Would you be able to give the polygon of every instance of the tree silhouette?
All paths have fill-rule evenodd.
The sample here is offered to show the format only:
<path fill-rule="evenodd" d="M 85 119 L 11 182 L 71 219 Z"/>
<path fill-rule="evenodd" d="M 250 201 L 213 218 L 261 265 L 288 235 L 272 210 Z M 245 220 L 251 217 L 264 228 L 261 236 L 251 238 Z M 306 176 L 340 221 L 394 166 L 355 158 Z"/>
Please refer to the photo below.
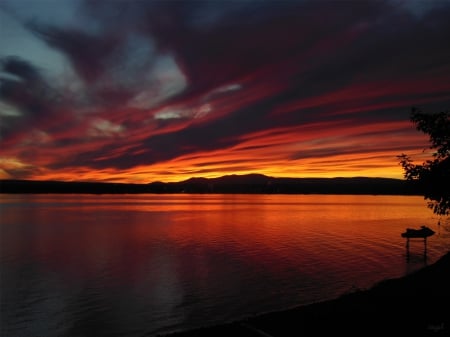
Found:
<path fill-rule="evenodd" d="M 432 159 L 426 161 L 420 165 L 414 164 L 412 159 L 404 153 L 398 157 L 404 170 L 404 176 L 407 180 L 416 181 L 422 189 L 425 199 L 429 200 L 428 205 L 435 214 L 444 215 L 448 215 L 450 211 L 450 111 L 439 112 L 435 113 L 425 113 L 413 107 L 412 110 L 410 120 L 416 125 L 416 129 L 429 135 L 430 144 L 430 148 L 435 150 L 432 155 Z"/>

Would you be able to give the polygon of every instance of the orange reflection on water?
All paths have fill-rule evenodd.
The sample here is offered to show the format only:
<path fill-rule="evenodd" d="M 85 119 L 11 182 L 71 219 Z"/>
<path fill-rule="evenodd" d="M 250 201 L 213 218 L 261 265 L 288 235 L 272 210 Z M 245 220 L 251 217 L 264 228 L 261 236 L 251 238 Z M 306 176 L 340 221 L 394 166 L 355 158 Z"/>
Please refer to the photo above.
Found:
<path fill-rule="evenodd" d="M 413 258 L 419 254 L 412 250 L 410 262 L 406 262 L 404 241 L 400 234 L 407 227 L 416 227 L 425 224 L 434 229 L 437 222 L 421 197 L 325 195 L 177 195 L 0 195 L 2 220 L 0 224 L 0 263 L 2 267 L 1 291 L 14 303 L 35 299 L 31 313 L 48 311 L 48 305 L 40 299 L 55 299 L 67 306 L 56 312 L 46 324 L 58 325 L 70 312 L 70 326 L 84 320 L 111 322 L 111 317 L 121 317 L 121 327 L 138 326 L 147 331 L 188 321 L 195 325 L 216 322 L 333 298 L 354 287 L 365 288 L 383 279 L 400 276 L 424 266 L 423 259 Z M 428 255 L 430 263 L 447 252 L 450 242 L 448 237 L 437 235 L 429 238 Z M 99 319 L 97 309 L 109 314 Z"/>
<path fill-rule="evenodd" d="M 138 196 L 36 196 L 29 200 L 25 210 L 15 211 L 12 207 L 2 211 L 3 222 L 2 231 L 2 250 L 6 256 L 29 257 L 40 260 L 45 267 L 65 273 L 70 277 L 83 278 L 106 272 L 125 282 L 143 277 L 150 269 L 158 270 L 158 265 L 170 262 L 175 270 L 182 264 L 197 264 L 200 259 L 220 256 L 221 261 L 231 260 L 279 274 L 283 269 L 288 275 L 294 268 L 305 268 L 313 272 L 312 264 L 318 264 L 330 271 L 343 268 L 351 261 L 354 269 L 367 270 L 367 258 L 379 266 L 383 264 L 385 258 L 396 259 L 403 254 L 403 241 L 399 234 L 407 227 L 418 227 L 424 223 L 434 229 L 437 222 L 426 207 L 425 201 L 420 197 L 384 196 L 301 195 L 144 195 Z M 440 245 L 433 252 L 433 242 L 443 245 L 438 238 L 431 237 L 429 242 L 431 258 L 438 256 Z M 360 263 L 354 256 L 362 257 Z"/>

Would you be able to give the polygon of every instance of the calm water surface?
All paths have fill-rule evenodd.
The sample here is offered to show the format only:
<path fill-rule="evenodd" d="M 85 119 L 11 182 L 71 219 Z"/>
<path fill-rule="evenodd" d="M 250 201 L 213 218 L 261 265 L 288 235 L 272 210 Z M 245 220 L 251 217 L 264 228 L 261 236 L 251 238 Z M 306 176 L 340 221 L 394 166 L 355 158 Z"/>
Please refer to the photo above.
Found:
<path fill-rule="evenodd" d="M 428 209 L 422 197 L 383 196 L 283 195 L 0 195 L 0 316 L 1 336 L 15 337 L 22 336 L 68 337 L 85 336 L 150 336 L 233 320 L 256 314 L 334 298 L 355 289 L 367 288 L 384 279 L 402 276 L 435 261 L 450 249 L 449 231 L 437 224 L 439 219 Z M 411 242 L 408 262 L 404 240 L 400 235 L 406 228 L 427 225 L 437 232 L 429 238 L 426 260 L 422 241 Z"/>

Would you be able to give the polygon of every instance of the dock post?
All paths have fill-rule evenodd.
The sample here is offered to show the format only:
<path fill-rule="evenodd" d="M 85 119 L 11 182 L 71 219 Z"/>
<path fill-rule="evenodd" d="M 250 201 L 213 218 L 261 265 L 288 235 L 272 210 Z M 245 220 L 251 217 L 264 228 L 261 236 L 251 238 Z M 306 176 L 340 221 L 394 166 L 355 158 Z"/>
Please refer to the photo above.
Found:
<path fill-rule="evenodd" d="M 409 238 L 407 238 L 406 241 L 406 259 L 408 263 L 410 258 L 409 242 Z"/>
<path fill-rule="evenodd" d="M 427 237 L 424 237 L 424 256 L 428 255 L 427 254 Z"/>

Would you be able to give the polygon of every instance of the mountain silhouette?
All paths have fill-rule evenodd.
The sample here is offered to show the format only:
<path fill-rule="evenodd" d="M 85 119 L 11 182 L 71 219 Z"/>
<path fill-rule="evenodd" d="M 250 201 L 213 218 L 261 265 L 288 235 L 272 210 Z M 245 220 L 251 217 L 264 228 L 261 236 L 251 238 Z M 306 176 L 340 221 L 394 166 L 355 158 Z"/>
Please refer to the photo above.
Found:
<path fill-rule="evenodd" d="M 413 182 L 400 179 L 360 177 L 342 178 L 279 178 L 258 174 L 237 175 L 233 174 L 215 178 L 205 178 L 195 177 L 179 182 L 153 182 L 146 184 L 111 183 L 93 182 L 74 182 L 52 181 L 20 180 L 0 180 L 0 193 L 79 193 L 102 194 L 117 194 L 126 193 L 130 194 L 143 193 L 243 193 L 266 194 L 364 194 L 397 195 L 422 195 L 419 187 Z"/>

